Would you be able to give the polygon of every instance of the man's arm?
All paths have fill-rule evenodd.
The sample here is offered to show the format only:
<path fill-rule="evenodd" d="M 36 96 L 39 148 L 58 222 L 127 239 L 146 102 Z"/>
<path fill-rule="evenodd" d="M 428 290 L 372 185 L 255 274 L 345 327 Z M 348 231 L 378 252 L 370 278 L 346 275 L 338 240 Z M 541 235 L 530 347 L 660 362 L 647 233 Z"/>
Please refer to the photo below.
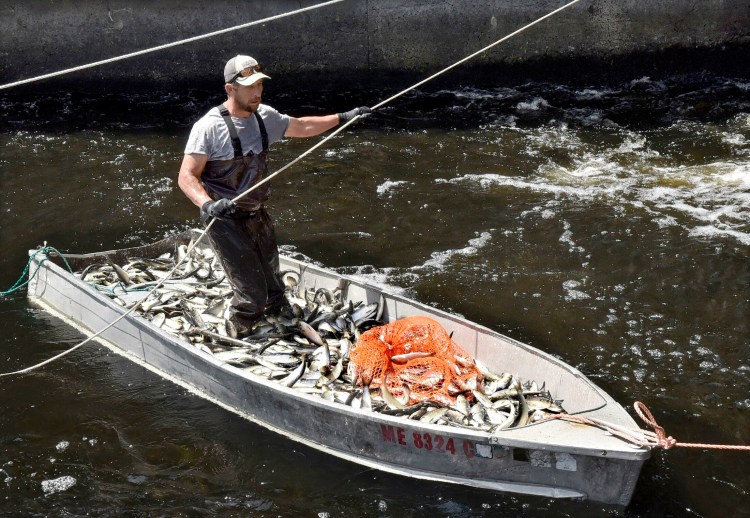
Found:
<path fill-rule="evenodd" d="M 292 117 L 284 136 L 289 137 L 309 137 L 318 135 L 332 128 L 340 123 L 344 123 L 357 116 L 364 116 L 372 112 L 369 107 L 360 107 L 349 111 L 336 114 L 321 116 L 312 116 L 296 118 Z"/>
<path fill-rule="evenodd" d="M 286 137 L 309 137 L 318 135 L 334 127 L 339 124 L 339 116 L 336 114 L 321 116 L 310 116 L 297 118 L 291 117 L 289 125 L 284 135 Z"/>
<path fill-rule="evenodd" d="M 185 195 L 198 207 L 202 207 L 204 203 L 211 200 L 200 180 L 202 174 L 208 159 L 208 155 L 194 153 L 184 155 L 183 161 L 178 176 L 178 185 Z"/>

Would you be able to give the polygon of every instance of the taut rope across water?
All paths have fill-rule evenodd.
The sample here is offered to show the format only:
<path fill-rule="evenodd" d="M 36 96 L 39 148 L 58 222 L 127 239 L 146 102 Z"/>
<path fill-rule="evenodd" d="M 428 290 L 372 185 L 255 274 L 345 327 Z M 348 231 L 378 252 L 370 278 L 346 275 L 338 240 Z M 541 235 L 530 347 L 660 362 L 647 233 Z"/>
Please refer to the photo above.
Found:
<path fill-rule="evenodd" d="M 0 90 L 6 89 L 25 84 L 42 80 L 115 62 L 157 51 L 166 49 L 227 33 L 267 22 L 342 2 L 345 0 L 331 0 L 322 3 L 258 20 L 208 33 L 158 46 L 95 62 L 79 66 L 10 83 L 4 85 L 0 85 Z"/>

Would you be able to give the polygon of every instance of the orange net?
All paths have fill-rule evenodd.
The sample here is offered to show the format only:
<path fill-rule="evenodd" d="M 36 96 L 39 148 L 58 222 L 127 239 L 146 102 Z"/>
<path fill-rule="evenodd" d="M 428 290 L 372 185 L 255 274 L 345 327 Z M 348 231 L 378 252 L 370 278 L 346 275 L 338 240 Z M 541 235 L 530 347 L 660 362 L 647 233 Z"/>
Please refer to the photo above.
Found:
<path fill-rule="evenodd" d="M 434 401 L 446 405 L 455 404 L 457 394 L 468 392 L 467 398 L 471 399 L 471 390 L 477 388 L 482 380 L 482 376 L 475 366 L 473 358 L 454 342 L 443 327 L 435 320 L 422 316 L 415 316 L 401 319 L 369 330 L 361 335 L 350 353 L 350 365 L 355 383 L 375 388 L 380 387 L 385 380 L 389 392 L 396 397 L 402 397 L 407 389 L 409 394 L 408 405 L 424 401 Z"/>

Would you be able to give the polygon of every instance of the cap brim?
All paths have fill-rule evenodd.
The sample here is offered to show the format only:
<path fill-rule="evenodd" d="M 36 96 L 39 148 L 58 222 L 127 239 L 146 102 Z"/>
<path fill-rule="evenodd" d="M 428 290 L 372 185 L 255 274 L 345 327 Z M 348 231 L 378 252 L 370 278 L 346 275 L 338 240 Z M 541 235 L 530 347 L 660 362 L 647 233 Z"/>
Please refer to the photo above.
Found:
<path fill-rule="evenodd" d="M 246 77 L 241 77 L 236 80 L 237 83 L 244 86 L 248 86 L 256 83 L 261 80 L 267 79 L 271 79 L 270 77 L 262 73 L 257 72 Z"/>

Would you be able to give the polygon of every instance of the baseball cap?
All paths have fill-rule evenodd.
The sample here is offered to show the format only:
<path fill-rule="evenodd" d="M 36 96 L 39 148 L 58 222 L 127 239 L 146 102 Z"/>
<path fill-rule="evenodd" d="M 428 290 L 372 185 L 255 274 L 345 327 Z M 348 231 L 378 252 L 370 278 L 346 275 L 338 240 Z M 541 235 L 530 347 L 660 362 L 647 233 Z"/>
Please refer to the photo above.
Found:
<path fill-rule="evenodd" d="M 229 60 L 225 66 L 224 73 L 225 83 L 230 83 L 234 81 L 241 85 L 251 85 L 262 79 L 272 79 L 267 75 L 262 72 L 263 66 L 257 62 L 254 58 L 246 55 L 237 55 Z"/>

